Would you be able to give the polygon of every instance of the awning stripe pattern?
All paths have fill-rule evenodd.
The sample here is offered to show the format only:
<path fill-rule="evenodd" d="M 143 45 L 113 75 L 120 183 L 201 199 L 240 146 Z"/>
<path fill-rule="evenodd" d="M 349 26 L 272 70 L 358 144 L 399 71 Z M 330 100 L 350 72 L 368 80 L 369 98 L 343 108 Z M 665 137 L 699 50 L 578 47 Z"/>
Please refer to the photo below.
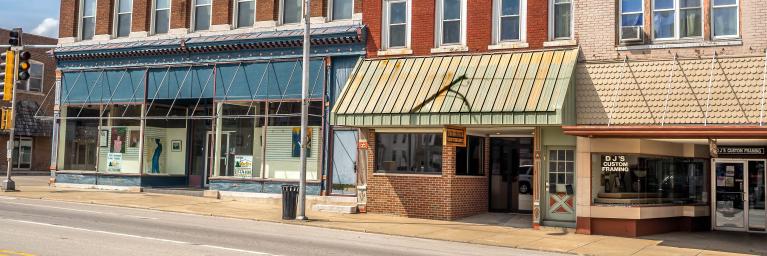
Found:
<path fill-rule="evenodd" d="M 564 112 L 573 108 L 566 103 L 575 103 L 565 99 L 573 93 L 568 93 L 578 52 L 574 49 L 535 52 L 503 53 L 476 55 L 464 55 L 366 60 L 359 64 L 332 111 L 331 122 L 336 125 L 360 126 L 444 125 L 449 124 L 472 125 L 500 124 L 505 125 L 557 125 L 575 120 L 573 116 Z"/>

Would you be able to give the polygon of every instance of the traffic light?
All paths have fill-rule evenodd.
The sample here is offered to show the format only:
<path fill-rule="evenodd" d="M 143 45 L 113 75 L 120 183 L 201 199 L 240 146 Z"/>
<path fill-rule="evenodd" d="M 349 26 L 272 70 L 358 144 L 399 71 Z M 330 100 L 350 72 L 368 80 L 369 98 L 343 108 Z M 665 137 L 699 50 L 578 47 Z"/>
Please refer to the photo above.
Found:
<path fill-rule="evenodd" d="M 20 81 L 26 81 L 30 76 L 29 71 L 28 73 L 30 66 L 29 60 L 31 57 L 31 53 L 27 51 L 23 51 L 18 54 L 18 65 L 17 69 L 18 75 L 17 80 Z"/>
<path fill-rule="evenodd" d="M 11 31 L 10 32 L 9 39 L 8 43 L 12 46 L 19 46 L 23 45 L 22 38 L 23 33 L 22 33 L 21 29 L 16 28 Z"/>
<path fill-rule="evenodd" d="M 0 129 L 5 130 L 6 130 L 10 129 L 12 121 L 12 112 L 10 108 L 2 108 L 1 114 L 0 117 Z"/>
<path fill-rule="evenodd" d="M 7 95 L 7 97 L 11 97 L 10 93 L 13 87 L 13 77 L 15 73 L 14 70 L 15 60 L 14 52 L 9 50 L 4 52 L 0 54 L 0 73 L 0 77 L 2 80 L 2 85 L 3 89 L 0 93 L 3 97 L 4 101 Z"/>

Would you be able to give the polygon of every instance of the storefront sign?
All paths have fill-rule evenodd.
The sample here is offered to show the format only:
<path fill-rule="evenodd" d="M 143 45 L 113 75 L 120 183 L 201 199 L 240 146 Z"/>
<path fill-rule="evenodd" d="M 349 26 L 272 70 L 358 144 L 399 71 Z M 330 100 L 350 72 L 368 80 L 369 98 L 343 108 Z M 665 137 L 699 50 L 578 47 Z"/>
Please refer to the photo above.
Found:
<path fill-rule="evenodd" d="M 763 147 L 727 147 L 721 146 L 717 147 L 717 154 L 728 155 L 761 155 L 765 154 L 765 148 Z"/>
<path fill-rule="evenodd" d="M 629 164 L 625 155 L 603 155 L 602 160 L 601 169 L 602 173 L 619 172 L 629 172 Z"/>
<path fill-rule="evenodd" d="M 449 126 L 445 126 L 443 130 L 443 145 L 446 146 L 462 147 L 466 147 L 466 127 Z"/>
<path fill-rule="evenodd" d="M 107 171 L 110 172 L 121 172 L 121 164 L 123 156 L 123 154 L 121 153 L 108 153 L 107 156 Z"/>
<path fill-rule="evenodd" d="M 253 171 L 252 164 L 253 159 L 252 155 L 235 155 L 234 160 L 234 175 L 237 177 L 248 177 L 246 178 L 252 177 Z"/>

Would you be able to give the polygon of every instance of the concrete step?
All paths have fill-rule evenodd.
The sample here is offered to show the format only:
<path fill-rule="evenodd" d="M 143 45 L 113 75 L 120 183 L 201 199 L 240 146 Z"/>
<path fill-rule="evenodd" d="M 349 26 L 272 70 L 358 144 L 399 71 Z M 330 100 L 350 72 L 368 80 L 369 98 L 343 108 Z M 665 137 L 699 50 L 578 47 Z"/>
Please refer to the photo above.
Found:
<path fill-rule="evenodd" d="M 203 197 L 205 192 L 201 189 L 187 188 L 143 188 L 143 192 L 147 193 L 164 194 L 181 195 L 186 196 Z"/>
<path fill-rule="evenodd" d="M 352 206 L 348 205 L 336 205 L 320 204 L 316 204 L 312 207 L 314 211 L 325 212 L 337 213 L 346 214 L 353 214 L 357 213 L 357 207 L 356 205 Z"/>

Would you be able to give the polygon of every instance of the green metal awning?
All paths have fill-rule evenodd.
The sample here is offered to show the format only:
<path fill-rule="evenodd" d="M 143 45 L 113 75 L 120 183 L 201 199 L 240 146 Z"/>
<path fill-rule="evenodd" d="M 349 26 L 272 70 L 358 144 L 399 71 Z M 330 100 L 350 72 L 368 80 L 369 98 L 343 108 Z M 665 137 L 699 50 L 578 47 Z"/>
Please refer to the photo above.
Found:
<path fill-rule="evenodd" d="M 364 127 L 409 126 L 475 125 L 550 125 L 575 124 L 574 99 L 571 90 L 572 76 L 578 53 L 577 49 L 547 51 L 472 55 L 464 55 L 365 60 L 358 64 L 331 113 L 331 123 L 335 125 Z"/>

